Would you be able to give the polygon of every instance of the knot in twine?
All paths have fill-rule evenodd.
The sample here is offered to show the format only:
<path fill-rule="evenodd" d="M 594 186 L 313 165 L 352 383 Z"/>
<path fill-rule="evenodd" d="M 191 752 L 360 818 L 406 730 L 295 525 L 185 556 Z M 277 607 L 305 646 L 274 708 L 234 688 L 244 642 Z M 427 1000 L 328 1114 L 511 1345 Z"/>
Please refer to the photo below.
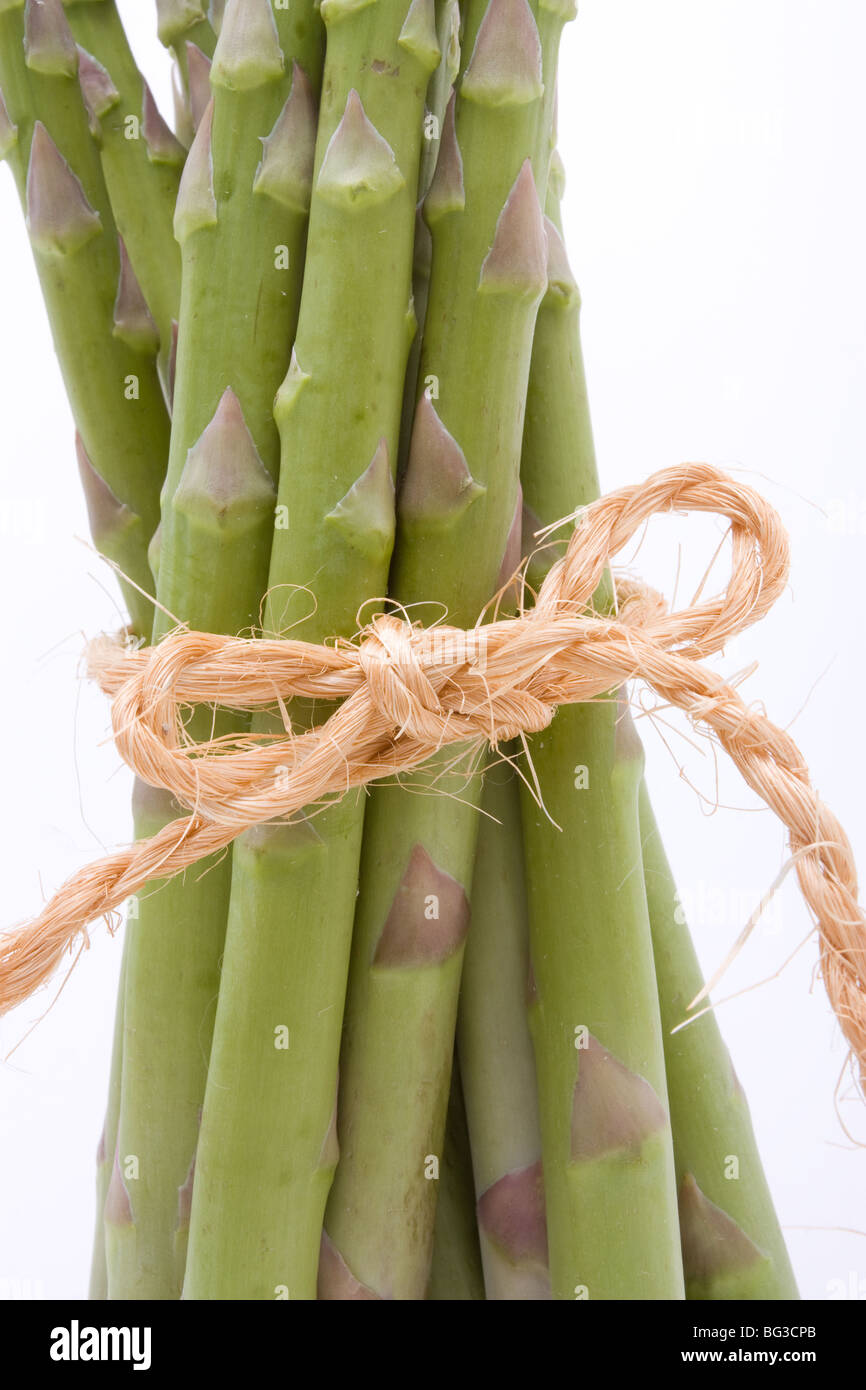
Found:
<path fill-rule="evenodd" d="M 169 879 L 261 822 L 292 819 L 303 809 L 375 780 L 412 770 L 447 745 L 498 743 L 545 729 L 559 706 L 592 700 L 637 677 L 719 740 L 751 787 L 786 825 L 800 887 L 819 929 L 822 972 L 830 1000 L 866 1081 L 866 921 L 858 904 L 856 871 L 850 844 L 841 825 L 812 789 L 805 764 L 793 740 L 700 661 L 766 614 L 785 586 L 788 570 L 788 539 L 778 515 L 756 491 L 708 465 L 690 464 L 656 473 L 644 482 L 609 494 L 581 512 L 564 555 L 548 571 L 532 609 L 467 630 L 445 625 L 423 628 L 393 614 L 378 614 L 355 639 L 326 646 L 294 640 L 241 639 L 179 629 L 151 648 L 136 649 L 105 637 L 89 647 L 89 674 L 111 698 L 114 740 L 123 758 L 144 783 L 167 790 L 188 812 L 147 839 L 115 852 L 73 875 L 32 923 L 0 939 L 0 1011 L 10 1009 L 43 983 L 92 920 L 112 913 L 151 879 Z M 617 583 L 618 615 L 594 614 L 590 604 L 610 562 L 651 515 L 671 511 L 715 513 L 729 518 L 732 543 L 731 577 L 723 594 L 672 614 L 655 593 L 635 580 Z M 281 710 L 283 729 L 191 741 L 183 712 L 205 703 L 241 711 Z M 299 697 L 343 703 L 318 727 L 292 732 L 285 703 Z"/>

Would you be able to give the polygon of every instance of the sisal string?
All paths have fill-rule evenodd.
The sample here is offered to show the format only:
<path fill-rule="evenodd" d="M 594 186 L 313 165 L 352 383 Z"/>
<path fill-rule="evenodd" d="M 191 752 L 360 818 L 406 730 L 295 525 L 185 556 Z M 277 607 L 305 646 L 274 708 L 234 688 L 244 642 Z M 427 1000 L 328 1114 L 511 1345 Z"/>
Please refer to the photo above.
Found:
<path fill-rule="evenodd" d="M 152 648 L 134 649 L 116 639 L 100 638 L 88 648 L 89 674 L 112 699 L 112 733 L 123 759 L 146 784 L 168 790 L 189 812 L 151 837 L 114 852 L 73 875 L 31 923 L 0 938 L 0 1013 L 17 1005 L 44 983 L 94 919 L 109 915 L 153 878 L 169 879 L 259 823 L 291 818 L 304 808 L 375 780 L 412 770 L 446 745 L 497 743 L 546 729 L 559 705 L 591 700 L 632 679 L 641 679 L 723 745 L 748 784 L 786 825 L 800 887 L 819 931 L 822 975 L 833 1007 L 866 1083 L 866 920 L 857 900 L 857 877 L 851 846 L 841 824 L 815 793 L 796 743 L 700 660 L 722 650 L 727 640 L 763 617 L 787 584 L 788 540 L 778 515 L 757 492 L 707 464 L 691 464 L 658 472 L 645 481 L 610 494 L 585 509 L 562 558 L 549 570 L 532 609 L 467 631 L 443 625 L 425 629 L 391 614 L 378 614 L 354 640 L 324 646 L 293 640 L 239 639 L 180 629 Z M 657 594 L 637 582 L 617 582 L 617 617 L 592 613 L 591 599 L 609 564 L 650 516 L 670 511 L 714 513 L 728 517 L 732 542 L 731 576 L 722 595 L 669 614 Z M 299 696 L 342 702 L 324 724 L 304 732 L 237 735 L 194 744 L 185 729 L 184 710 L 206 703 L 247 711 L 274 709 Z"/>

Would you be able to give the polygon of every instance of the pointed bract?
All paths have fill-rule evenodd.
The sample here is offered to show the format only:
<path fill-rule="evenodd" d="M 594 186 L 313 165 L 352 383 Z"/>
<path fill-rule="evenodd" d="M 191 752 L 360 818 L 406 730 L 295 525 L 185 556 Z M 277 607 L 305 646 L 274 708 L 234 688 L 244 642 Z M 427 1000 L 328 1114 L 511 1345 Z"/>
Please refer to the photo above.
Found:
<path fill-rule="evenodd" d="M 115 1154 L 111 1177 L 105 1201 L 104 1212 L 104 1218 L 107 1223 L 114 1226 L 132 1226 L 134 1219 L 128 1190 L 124 1182 L 119 1163 L 118 1155 Z"/>
<path fill-rule="evenodd" d="M 272 516 L 276 495 L 272 480 L 260 457 L 246 423 L 239 400 L 230 387 L 223 394 L 213 418 L 188 453 L 181 478 L 172 500 L 173 511 L 211 521 L 222 529 L 245 530 Z"/>
<path fill-rule="evenodd" d="M 482 104 L 496 106 L 525 104 L 540 97 L 543 91 L 541 45 L 535 20 L 526 0 L 491 0 L 477 33 L 475 45 L 460 88 L 462 98 Z"/>
<path fill-rule="evenodd" d="M 184 148 L 188 149 L 194 137 L 195 127 L 193 123 L 189 99 L 186 93 L 178 64 L 174 61 L 171 74 L 172 94 L 176 136 Z"/>
<path fill-rule="evenodd" d="M 211 68 L 211 84 L 237 91 L 250 90 L 281 77 L 284 71 L 285 64 L 270 0 L 244 0 L 243 4 L 237 3 L 228 5 L 224 14 Z"/>
<path fill-rule="evenodd" d="M 177 1231 L 183 1231 L 188 1229 L 190 1221 L 195 1170 L 195 1155 L 193 1155 L 184 1183 L 178 1189 L 178 1208 Z"/>
<path fill-rule="evenodd" d="M 686 1173 L 681 1183 L 679 1197 L 680 1230 L 684 1272 L 688 1287 L 691 1283 L 704 1287 L 717 1278 L 742 1272 L 768 1258 L 725 1212 L 706 1197 L 691 1174 Z"/>
<path fill-rule="evenodd" d="M 352 546 L 386 564 L 393 547 L 395 527 L 395 492 L 389 461 L 387 441 L 382 437 L 370 464 L 325 519 L 341 529 Z"/>
<path fill-rule="evenodd" d="M 148 85 L 143 81 L 143 95 L 141 132 L 146 144 L 149 158 L 152 163 L 162 163 L 181 167 L 186 159 L 186 152 L 161 115 Z"/>
<path fill-rule="evenodd" d="M 511 525 L 506 541 L 495 587 L 499 589 L 514 580 L 522 557 L 522 532 L 523 510 L 522 491 L 518 483 L 518 495 Z"/>
<path fill-rule="evenodd" d="M 513 1261 L 532 1261 L 546 1266 L 548 1254 L 542 1163 L 538 1161 L 526 1168 L 506 1174 L 488 1188 L 478 1199 L 477 1206 L 479 1228 Z"/>
<path fill-rule="evenodd" d="M 541 297 L 547 286 L 547 238 L 530 161 L 526 159 L 498 218 L 493 244 L 481 267 L 478 289 L 490 293 L 508 293 L 530 298 Z"/>
<path fill-rule="evenodd" d="M 208 7 L 208 19 L 215 34 L 219 36 L 222 24 L 226 6 L 226 0 L 210 0 Z"/>
<path fill-rule="evenodd" d="M 377 0 L 321 0 L 320 11 L 322 19 L 328 29 L 343 19 L 355 14 L 372 4 Z"/>
<path fill-rule="evenodd" d="M 113 312 L 113 334 L 136 350 L 155 353 L 159 346 L 159 334 L 129 259 L 123 239 L 118 237 L 120 260 L 120 270 L 117 294 Z"/>
<path fill-rule="evenodd" d="M 565 246 L 559 231 L 549 218 L 545 218 L 544 223 L 547 240 L 547 295 L 567 306 L 579 301 L 579 291 L 570 266 Z"/>
<path fill-rule="evenodd" d="M 95 136 L 99 136 L 99 120 L 120 101 L 119 93 L 105 67 L 83 48 L 78 47 L 79 62 L 78 67 L 79 82 L 88 116 L 91 132 Z"/>
<path fill-rule="evenodd" d="M 339 1088 L 339 1081 L 335 1093 L 333 1106 L 329 1123 L 320 1152 L 318 1164 L 318 1168 L 335 1168 L 339 1159 L 340 1150 L 338 1137 L 337 1116 L 337 1111 Z"/>
<path fill-rule="evenodd" d="M 266 195 L 293 211 L 304 213 L 309 211 L 314 161 L 317 117 L 315 96 L 305 72 L 294 62 L 291 90 L 270 134 L 262 138 L 263 154 L 253 182 L 253 191 Z"/>
<path fill-rule="evenodd" d="M 0 89 L 0 160 L 5 159 L 8 154 L 17 142 L 17 127 L 10 119 L 3 95 Z"/>
<path fill-rule="evenodd" d="M 211 142 L 212 134 L 213 102 L 211 101 L 205 111 L 186 160 L 180 182 L 174 218 L 174 230 L 176 239 L 182 244 L 187 236 L 204 227 L 217 224 L 218 212 L 213 186 L 213 171 Z"/>
<path fill-rule="evenodd" d="M 445 427 L 428 397 L 425 393 L 419 400 L 416 410 L 407 466 L 398 501 L 398 511 L 402 521 L 447 522 L 464 510 L 486 490 L 472 479 L 463 451 Z"/>
<path fill-rule="evenodd" d="M 422 845 L 416 844 L 411 852 L 406 869 L 400 882 L 376 947 L 373 963 L 375 967 L 385 968 L 427 965 L 446 960 L 462 945 L 469 927 L 470 911 L 468 898 L 462 885 L 434 862 Z"/>
<path fill-rule="evenodd" d="M 351 1272 L 343 1257 L 324 1230 L 321 1241 L 318 1275 L 318 1284 L 317 1295 L 319 1300 L 354 1301 L 379 1300 L 379 1296 L 366 1286 L 360 1283 Z"/>
<path fill-rule="evenodd" d="M 189 109 L 194 131 L 198 128 L 211 97 L 211 86 L 210 81 L 211 61 L 196 44 L 188 41 L 185 46 L 187 58 L 188 92 Z"/>
<path fill-rule="evenodd" d="M 24 48 L 26 65 L 33 71 L 50 76 L 75 76 L 78 65 L 78 55 L 74 39 L 60 0 L 27 0 L 24 17 Z"/>
<path fill-rule="evenodd" d="M 557 148 L 555 148 L 550 157 L 548 176 L 548 188 L 551 199 L 557 204 L 561 202 L 565 193 L 566 177 L 564 164 Z"/>
<path fill-rule="evenodd" d="M 26 221 L 32 244 L 39 251 L 70 255 L 102 231 L 101 219 L 88 201 L 80 182 L 61 154 L 41 122 L 36 120 L 32 138 L 26 185 Z"/>
<path fill-rule="evenodd" d="M 564 23 L 575 19 L 577 12 L 576 0 L 538 0 L 538 8 L 554 15 Z"/>
<path fill-rule="evenodd" d="M 621 1151 L 637 1154 L 645 1141 L 665 1128 L 667 1121 L 665 1109 L 649 1082 L 626 1067 L 589 1034 L 587 1047 L 578 1050 L 579 1065 L 578 1078 L 574 1088 L 571 1123 L 571 1160 L 590 1160 Z"/>
<path fill-rule="evenodd" d="M 294 347 L 291 353 L 290 362 L 286 375 L 278 390 L 274 405 L 274 413 L 278 423 L 283 422 L 290 412 L 306 382 L 310 380 L 310 375 L 301 368 Z"/>
<path fill-rule="evenodd" d="M 390 145 L 378 132 L 367 117 L 357 91 L 351 89 L 344 113 L 327 147 L 317 180 L 317 190 L 324 199 L 333 204 L 365 208 L 381 202 L 394 195 L 405 183 Z"/>
<path fill-rule="evenodd" d="M 441 56 L 436 29 L 435 0 L 413 0 L 398 39 L 398 43 L 415 57 L 427 71 L 432 72 L 439 63 Z"/>
<path fill-rule="evenodd" d="M 465 206 L 465 196 L 463 162 L 456 134 L 455 117 L 455 94 L 452 93 L 446 108 L 434 175 L 424 202 L 424 217 L 428 225 L 432 225 L 439 219 L 449 213 L 462 210 Z"/>
<path fill-rule="evenodd" d="M 157 31 L 161 42 L 167 47 L 176 43 L 188 29 L 207 18 L 201 0 L 156 0 L 157 7 L 158 27 Z"/>
<path fill-rule="evenodd" d="M 127 531 L 139 523 L 139 518 L 128 506 L 119 499 L 94 467 L 88 455 L 82 437 L 76 431 L 75 442 L 77 463 L 86 505 L 91 536 L 97 548 L 109 552 L 113 549 L 113 543 Z"/>
<path fill-rule="evenodd" d="M 160 521 L 148 545 L 147 554 L 148 565 L 155 581 L 158 580 L 158 576 L 160 564 L 162 544 L 162 523 Z"/>

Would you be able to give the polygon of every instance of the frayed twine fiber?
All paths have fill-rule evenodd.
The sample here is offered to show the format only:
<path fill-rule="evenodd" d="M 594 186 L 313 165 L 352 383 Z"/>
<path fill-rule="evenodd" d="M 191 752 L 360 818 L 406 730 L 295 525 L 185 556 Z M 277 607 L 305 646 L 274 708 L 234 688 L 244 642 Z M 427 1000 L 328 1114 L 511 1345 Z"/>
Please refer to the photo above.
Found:
<path fill-rule="evenodd" d="M 0 939 L 0 1012 L 11 1009 L 44 983 L 90 921 L 114 911 L 150 880 L 170 878 L 261 822 L 290 818 L 305 807 L 376 779 L 411 770 L 445 745 L 502 741 L 547 728 L 558 705 L 591 700 L 636 677 L 718 737 L 748 783 L 787 826 L 801 891 L 818 924 L 823 977 L 831 1002 L 866 1084 L 866 921 L 858 904 L 856 870 L 847 834 L 810 785 L 807 768 L 792 738 L 743 702 L 732 686 L 698 663 L 766 613 L 786 585 L 788 540 L 778 515 L 758 493 L 709 465 L 691 464 L 663 471 L 597 501 L 583 512 L 562 559 L 552 566 L 530 611 L 470 631 L 444 626 L 423 629 L 393 615 L 378 615 L 354 640 L 323 646 L 292 640 L 246 640 L 180 629 L 154 647 L 137 650 L 103 637 L 89 647 L 89 674 L 112 699 L 113 735 L 122 757 L 145 783 L 166 789 L 190 812 L 150 838 L 113 853 L 72 876 L 32 923 Z M 631 581 L 618 583 L 618 617 L 595 616 L 589 605 L 607 566 L 648 517 L 673 510 L 717 513 L 731 522 L 732 568 L 727 591 L 715 598 L 670 615 L 653 591 Z M 193 744 L 183 725 L 183 708 L 206 703 L 249 711 L 272 708 L 298 696 L 343 701 L 325 723 L 306 732 L 234 737 Z"/>

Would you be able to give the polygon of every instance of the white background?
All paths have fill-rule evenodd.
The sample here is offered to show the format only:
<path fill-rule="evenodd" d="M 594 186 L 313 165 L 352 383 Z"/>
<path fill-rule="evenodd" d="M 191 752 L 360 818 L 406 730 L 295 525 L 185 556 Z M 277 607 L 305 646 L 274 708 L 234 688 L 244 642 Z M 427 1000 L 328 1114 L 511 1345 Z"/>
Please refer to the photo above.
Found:
<path fill-rule="evenodd" d="M 608 489 L 683 460 L 704 459 L 738 471 L 778 507 L 794 541 L 790 588 L 769 619 L 731 645 L 720 667 L 731 674 L 761 660 L 743 690 L 799 739 L 820 790 L 845 822 L 864 865 L 862 601 L 866 512 L 863 391 L 866 342 L 864 175 L 866 8 L 852 0 L 726 0 L 725 5 L 679 0 L 585 0 L 563 43 L 559 138 L 569 177 L 565 214 L 570 251 L 583 292 L 585 349 L 603 486 Z M 118 625 L 113 580 L 80 539 L 88 534 L 72 448 L 72 428 L 10 175 L 0 179 L 0 412 L 0 575 L 6 655 L 0 697 L 3 756 L 1 924 L 24 920 L 73 868 L 130 836 L 129 779 L 108 744 L 106 706 L 80 679 L 84 637 Z M 842 1073 L 845 1051 L 815 971 L 815 937 L 767 984 L 811 929 L 791 877 L 716 995 L 755 986 L 718 1012 L 750 1101 L 770 1180 L 805 1297 L 866 1297 L 866 1155 L 844 1132 L 866 1140 L 865 1110 Z M 3 1021 L 0 1071 L 0 1296 L 73 1297 L 85 1293 L 93 1214 L 93 1156 L 102 1121 L 119 945 L 97 924 L 89 951 L 46 1018 L 21 1042 L 54 995 L 47 992 Z M 654 798 L 706 970 L 714 969 L 785 860 L 784 834 L 725 765 L 716 769 L 709 747 L 687 743 L 675 727 L 643 721 Z M 688 602 L 722 531 L 710 521 L 655 522 L 633 566 L 670 595 L 680 566 L 678 599 Z M 152 7 L 127 0 L 119 6 L 164 110 L 169 110 L 165 56 L 152 36 Z"/>

